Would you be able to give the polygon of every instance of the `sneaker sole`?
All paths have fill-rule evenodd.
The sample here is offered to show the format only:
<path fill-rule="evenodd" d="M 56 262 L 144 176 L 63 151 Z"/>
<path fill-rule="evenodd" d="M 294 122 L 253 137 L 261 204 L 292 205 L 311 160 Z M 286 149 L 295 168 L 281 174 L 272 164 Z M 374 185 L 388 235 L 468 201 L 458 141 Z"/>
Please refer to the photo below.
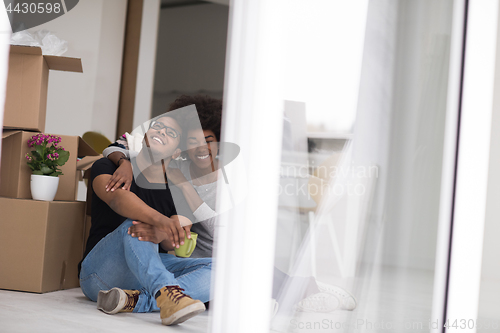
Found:
<path fill-rule="evenodd" d="M 344 310 L 353 311 L 357 306 L 357 301 L 355 297 L 348 291 L 343 288 L 339 287 L 343 291 L 338 291 L 330 290 L 330 288 L 323 286 L 318 283 L 318 288 L 321 292 L 328 293 L 332 294 L 337 296 L 337 297 L 341 303 L 339 307 L 340 309 Z M 341 298 L 351 298 L 354 302 L 354 306 L 348 307 L 343 306 Z M 342 293 L 346 293 L 346 296 L 342 297 Z"/>
<path fill-rule="evenodd" d="M 180 310 L 173 314 L 169 317 L 162 319 L 162 324 L 167 326 L 176 325 L 181 323 L 197 315 L 202 312 L 206 309 L 204 304 L 200 302 L 197 302 L 186 307 Z"/>
<path fill-rule="evenodd" d="M 119 312 L 124 306 L 127 298 L 126 294 L 121 289 L 117 288 L 112 288 L 111 290 L 105 291 L 101 290 L 98 295 L 97 304 L 97 309 L 102 311 L 108 314 L 115 314 Z"/>
<path fill-rule="evenodd" d="M 330 305 L 332 304 L 319 298 L 311 299 L 312 295 L 298 303 L 294 306 L 294 310 L 299 312 L 316 313 L 330 313 L 339 309 L 340 309 L 341 300 L 337 296 L 330 293 L 321 293 L 329 296 L 330 298 L 334 298 L 337 300 L 337 304 L 334 306 Z"/>

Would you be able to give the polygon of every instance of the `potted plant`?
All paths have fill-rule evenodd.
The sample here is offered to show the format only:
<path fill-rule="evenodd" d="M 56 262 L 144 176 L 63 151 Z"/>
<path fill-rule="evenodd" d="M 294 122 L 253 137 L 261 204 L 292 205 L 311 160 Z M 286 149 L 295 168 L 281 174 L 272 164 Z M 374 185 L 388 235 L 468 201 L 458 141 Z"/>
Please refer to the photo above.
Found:
<path fill-rule="evenodd" d="M 28 141 L 28 146 L 34 150 L 26 154 L 27 164 L 32 169 L 31 182 L 31 188 L 32 198 L 36 200 L 50 201 L 54 200 L 57 190 L 59 182 L 58 176 L 63 174 L 59 167 L 64 165 L 68 161 L 70 153 L 62 147 L 57 145 L 61 142 L 62 137 L 40 133 L 31 137 Z"/>

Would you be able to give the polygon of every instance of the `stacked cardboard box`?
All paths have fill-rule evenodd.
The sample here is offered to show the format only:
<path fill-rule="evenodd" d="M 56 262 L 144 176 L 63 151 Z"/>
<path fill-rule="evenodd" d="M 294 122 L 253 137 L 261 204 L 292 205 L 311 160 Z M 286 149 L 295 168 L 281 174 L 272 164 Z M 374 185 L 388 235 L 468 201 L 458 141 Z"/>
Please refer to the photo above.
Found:
<path fill-rule="evenodd" d="M 47 93 L 64 93 L 47 91 L 49 70 L 82 72 L 81 59 L 55 56 L 43 56 L 39 47 L 11 46 L 2 137 L 2 153 L 0 161 L 0 256 L 0 289 L 5 289 L 36 292 L 45 292 L 78 287 L 77 266 L 83 255 L 85 226 L 85 202 L 76 202 L 77 184 L 81 173 L 78 169 L 80 157 L 98 154 L 78 136 L 60 135 L 62 139 L 60 145 L 70 152 L 70 160 L 61 168 L 64 175 L 59 176 L 60 180 L 55 200 L 51 202 L 37 201 L 31 199 L 30 183 L 31 171 L 26 163 L 25 154 L 30 151 L 27 142 L 29 138 L 45 129 L 45 121 Z"/>
<path fill-rule="evenodd" d="M 78 170 L 80 170 L 80 180 L 84 180 L 87 184 L 86 202 L 87 204 L 85 215 L 85 219 L 84 242 L 85 247 L 90 232 L 91 222 L 91 206 L 93 190 L 90 184 L 91 172 L 91 168 L 94 162 L 104 156 L 100 155 L 98 156 L 89 156 L 85 157 L 78 162 Z"/>

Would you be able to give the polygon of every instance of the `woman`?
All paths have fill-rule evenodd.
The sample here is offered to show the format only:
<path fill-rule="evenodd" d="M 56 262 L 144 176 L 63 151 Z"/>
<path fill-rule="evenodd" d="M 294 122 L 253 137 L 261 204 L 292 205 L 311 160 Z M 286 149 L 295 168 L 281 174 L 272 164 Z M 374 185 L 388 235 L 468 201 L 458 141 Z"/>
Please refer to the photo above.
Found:
<path fill-rule="evenodd" d="M 183 155 L 186 161 L 173 161 L 167 171 L 167 176 L 169 180 L 180 188 L 196 219 L 191 229 L 198 234 L 197 246 L 191 257 L 212 257 L 214 227 L 217 221 L 216 204 L 217 182 L 220 172 L 217 158 L 220 135 L 222 108 L 222 102 L 207 96 L 187 96 L 183 95 L 171 104 L 169 110 L 173 110 L 190 105 L 195 104 L 202 130 L 194 126 L 187 131 L 187 135 L 184 139 L 186 151 Z M 356 302 L 353 296 L 340 287 L 324 284 L 317 281 L 312 277 L 291 277 L 275 268 L 273 283 L 273 299 L 282 299 L 280 293 L 285 284 L 293 284 L 296 295 L 290 303 L 297 304 L 297 309 L 305 311 L 320 312 L 328 312 L 338 309 L 353 310 L 356 306 Z M 120 166 L 107 185 L 108 190 L 113 191 L 121 186 L 125 189 L 129 188 L 133 176 L 130 163 L 125 159 L 128 155 L 126 141 L 120 139 L 102 153 Z"/>

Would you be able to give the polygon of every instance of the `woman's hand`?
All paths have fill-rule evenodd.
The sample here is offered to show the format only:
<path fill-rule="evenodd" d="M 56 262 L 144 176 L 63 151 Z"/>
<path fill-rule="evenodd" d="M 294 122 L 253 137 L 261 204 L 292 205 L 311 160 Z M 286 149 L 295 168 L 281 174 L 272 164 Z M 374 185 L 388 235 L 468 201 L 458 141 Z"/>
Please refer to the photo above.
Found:
<path fill-rule="evenodd" d="M 167 172 L 166 170 L 168 180 L 172 182 L 173 185 L 179 185 L 183 183 L 187 182 L 187 180 L 180 170 L 181 169 L 173 168 L 167 168 Z"/>
<path fill-rule="evenodd" d="M 190 224 L 186 226 L 183 226 L 184 231 L 185 229 L 186 237 L 189 239 L 191 239 L 191 234 L 190 230 L 192 226 L 192 224 Z"/>
<path fill-rule="evenodd" d="M 110 179 L 106 185 L 106 191 L 114 191 L 119 188 L 123 184 L 125 185 L 121 188 L 125 190 L 130 190 L 131 185 L 133 177 L 132 165 L 128 159 L 122 159 L 118 162 L 121 163 Z"/>

